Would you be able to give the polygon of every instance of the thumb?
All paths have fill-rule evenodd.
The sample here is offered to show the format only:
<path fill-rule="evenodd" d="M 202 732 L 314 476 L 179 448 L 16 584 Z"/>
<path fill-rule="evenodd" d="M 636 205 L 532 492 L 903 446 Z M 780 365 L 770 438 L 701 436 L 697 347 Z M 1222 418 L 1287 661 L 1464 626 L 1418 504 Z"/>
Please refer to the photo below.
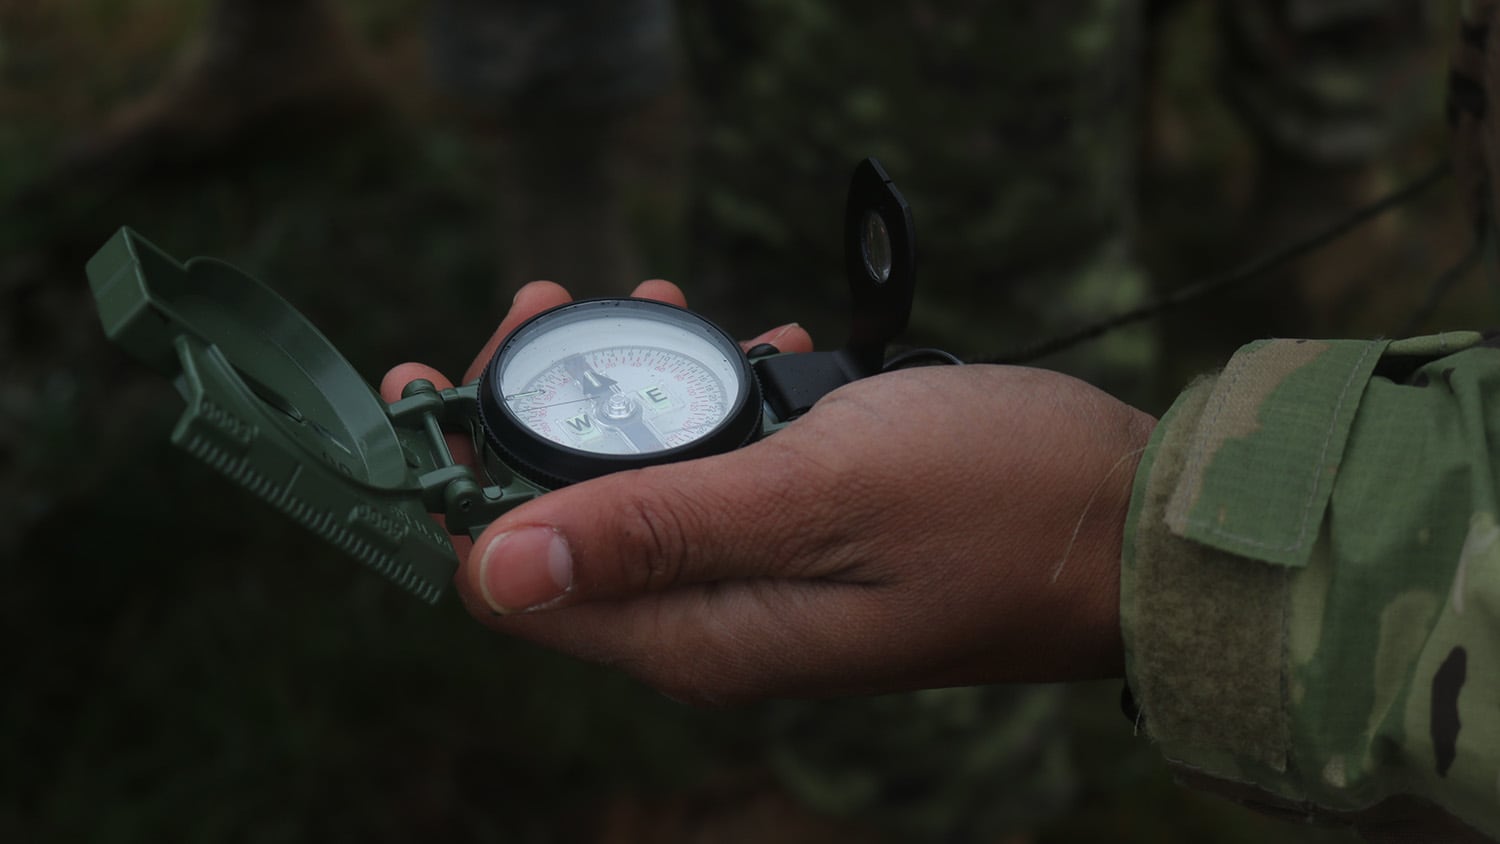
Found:
<path fill-rule="evenodd" d="M 614 474 L 554 491 L 507 514 L 491 526 L 475 544 L 458 581 L 471 607 L 502 613 L 557 607 L 595 600 L 627 598 L 690 584 L 733 579 L 827 577 L 838 571 L 841 561 L 827 549 L 843 547 L 841 528 L 819 514 L 816 502 L 831 500 L 795 455 L 772 439 L 720 456 Z"/>

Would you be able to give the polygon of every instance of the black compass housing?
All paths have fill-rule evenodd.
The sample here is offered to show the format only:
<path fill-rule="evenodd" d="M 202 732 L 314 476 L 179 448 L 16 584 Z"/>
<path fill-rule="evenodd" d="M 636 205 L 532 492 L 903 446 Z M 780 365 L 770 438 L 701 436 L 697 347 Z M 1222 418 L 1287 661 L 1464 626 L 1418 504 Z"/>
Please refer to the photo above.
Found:
<path fill-rule="evenodd" d="M 502 462 L 532 482 L 552 489 L 624 470 L 683 461 L 719 454 L 747 445 L 761 435 L 763 424 L 763 403 L 761 389 L 753 369 L 737 342 L 719 327 L 691 311 L 667 303 L 633 298 L 602 298 L 572 302 L 543 311 L 520 325 L 502 344 L 487 365 L 479 383 L 479 416 L 485 440 Z M 646 453 L 628 454 L 604 454 L 575 448 L 540 436 L 516 416 L 505 401 L 500 381 L 510 357 L 539 334 L 570 322 L 619 315 L 662 322 L 698 335 L 724 354 L 739 381 L 737 395 L 724 418 L 711 431 L 682 445 Z"/>

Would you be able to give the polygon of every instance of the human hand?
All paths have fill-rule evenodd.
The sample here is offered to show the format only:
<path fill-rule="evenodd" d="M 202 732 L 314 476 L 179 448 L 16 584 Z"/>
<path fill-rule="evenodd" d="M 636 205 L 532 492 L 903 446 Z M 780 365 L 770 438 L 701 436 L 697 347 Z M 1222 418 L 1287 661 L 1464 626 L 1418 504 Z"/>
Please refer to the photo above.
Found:
<path fill-rule="evenodd" d="M 905 370 L 858 381 L 832 393 L 787 428 L 746 448 L 706 459 L 623 472 L 553 491 L 504 515 L 470 548 L 460 539 L 458 590 L 468 610 L 490 627 L 596 662 L 617 666 L 678 699 L 718 703 L 774 696 L 824 696 L 991 682 L 1079 679 L 1121 674 L 1123 660 L 1118 621 L 1118 557 L 1135 466 L 1154 423 L 1150 417 L 1077 380 L 1039 369 L 969 366 Z M 505 336 L 524 319 L 569 299 L 562 288 L 541 281 L 523 288 L 504 321 L 464 377 L 473 381 Z M 431 368 L 409 363 L 388 372 L 381 389 L 388 401 L 415 377 L 450 385 Z M 792 325 L 755 338 L 789 352 L 811 349 L 807 333 Z M 677 287 L 658 281 L 643 283 L 634 294 L 685 305 Z"/>

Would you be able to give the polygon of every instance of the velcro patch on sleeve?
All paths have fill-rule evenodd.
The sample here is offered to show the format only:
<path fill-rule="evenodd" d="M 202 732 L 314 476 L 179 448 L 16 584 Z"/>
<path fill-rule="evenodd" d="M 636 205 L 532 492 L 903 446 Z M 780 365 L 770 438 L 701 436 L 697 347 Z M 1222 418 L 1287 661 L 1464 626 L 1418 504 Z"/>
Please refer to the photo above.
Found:
<path fill-rule="evenodd" d="M 1266 562 L 1295 567 L 1304 566 L 1316 541 L 1348 434 L 1361 397 L 1388 341 L 1267 340 L 1250 344 L 1237 352 L 1213 387 L 1186 453 L 1183 471 L 1167 505 L 1166 524 L 1177 535 L 1223 551 Z"/>

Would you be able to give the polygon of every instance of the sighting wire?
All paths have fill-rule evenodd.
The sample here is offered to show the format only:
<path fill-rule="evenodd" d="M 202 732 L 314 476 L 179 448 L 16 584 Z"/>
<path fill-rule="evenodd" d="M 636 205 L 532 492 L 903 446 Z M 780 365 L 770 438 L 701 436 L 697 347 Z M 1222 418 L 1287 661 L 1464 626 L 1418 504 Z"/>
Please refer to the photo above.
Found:
<path fill-rule="evenodd" d="M 1412 181 L 1390 193 L 1358 209 L 1326 228 L 1250 260 L 1226 272 L 1188 283 L 1152 301 L 1082 328 L 999 355 L 975 358 L 970 362 L 1014 364 L 1029 362 L 1067 349 L 1122 327 L 1151 318 L 1215 292 L 1253 280 L 1292 261 L 1329 244 L 1376 217 L 1413 199 L 1451 174 L 1451 163 L 1445 159 Z M 1449 287 L 1465 270 L 1478 255 L 1477 250 L 1439 278 L 1439 283 Z"/>

